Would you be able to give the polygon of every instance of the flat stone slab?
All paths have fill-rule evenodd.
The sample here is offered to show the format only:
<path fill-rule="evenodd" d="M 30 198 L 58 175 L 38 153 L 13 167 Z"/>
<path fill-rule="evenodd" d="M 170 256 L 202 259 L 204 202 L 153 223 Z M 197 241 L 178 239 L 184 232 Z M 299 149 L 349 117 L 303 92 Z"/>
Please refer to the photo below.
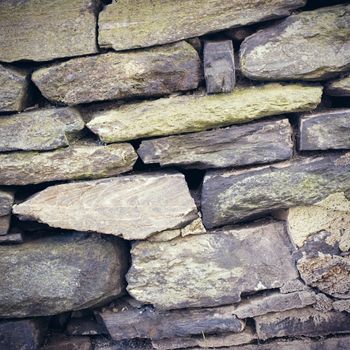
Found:
<path fill-rule="evenodd" d="M 47 152 L 13 152 L 0 154 L 0 185 L 20 185 L 35 184 L 48 181 L 67 180 L 74 180 L 94 178 L 102 178 L 117 175 L 132 170 L 133 166 L 137 159 L 137 155 L 133 148 L 130 144 L 122 143 L 104 146 L 93 144 L 79 145 L 79 144 Z"/>
<path fill-rule="evenodd" d="M 346 191 L 350 186 L 350 152 L 341 155 L 336 154 L 311 158 L 298 158 L 292 161 L 284 162 L 278 164 L 245 170 L 228 171 L 226 170 L 208 171 L 204 179 L 201 200 L 201 205 L 204 225 L 207 229 L 228 224 L 235 223 L 264 215 L 278 209 L 284 209 L 296 206 L 313 204 L 323 199 L 332 193 Z"/>
<path fill-rule="evenodd" d="M 121 295 L 124 291 L 124 274 L 127 268 L 127 257 L 126 246 L 120 241 L 111 242 L 96 236 L 69 233 L 69 235 L 60 235 L 39 239 L 18 245 L 0 246 L 0 271 L 1 275 L 0 286 L 0 318 L 42 316 L 58 314 L 67 311 L 88 308 L 100 303 L 105 302 Z"/>
<path fill-rule="evenodd" d="M 56 227 L 81 231 L 90 231 L 121 236 L 126 239 L 144 239 L 154 234 L 165 230 L 181 228 L 198 218 L 197 208 L 189 192 L 184 176 L 179 173 L 145 173 L 92 181 L 70 183 L 50 187 L 38 193 L 23 203 L 14 206 L 13 213 L 19 215 L 21 219 L 35 220 Z"/>
<path fill-rule="evenodd" d="M 11 191 L 0 189 L 0 217 L 3 216 L 5 216 L 11 214 L 12 207 L 14 200 L 14 193 Z"/>
<path fill-rule="evenodd" d="M 32 150 L 51 150 L 69 145 L 69 140 L 75 134 L 84 128 L 84 123 L 78 111 L 71 108 L 49 108 L 45 109 L 40 109 L 7 116 L 1 116 L 0 121 L 0 152 L 8 151 L 23 150 L 27 151 Z"/>
<path fill-rule="evenodd" d="M 234 126 L 227 128 L 201 132 L 142 141 L 142 142 L 137 152 L 145 164 L 158 163 L 162 166 L 169 166 L 174 165 L 189 168 L 222 168 L 232 166 L 241 166 L 251 164 L 259 164 L 288 159 L 292 157 L 293 150 L 292 137 L 292 130 L 287 118 L 273 122 L 269 121 L 257 122 L 239 126 Z"/>
<path fill-rule="evenodd" d="M 204 3 L 200 0 L 185 1 L 159 0 L 154 1 L 148 0 L 138 0 L 134 1 L 120 0 L 105 7 L 99 16 L 99 44 L 101 48 L 111 47 L 116 50 L 123 50 L 164 44 L 198 36 L 208 33 L 222 30 L 228 28 L 235 27 L 289 15 L 292 10 L 305 5 L 306 0 L 294 0 L 284 1 L 280 0 L 268 1 L 251 0 L 247 1 L 237 0 L 214 0 Z"/>
<path fill-rule="evenodd" d="M 191 236 L 174 240 L 169 242 L 142 242 L 134 244 L 131 251 L 132 264 L 127 276 L 129 294 L 143 303 L 152 304 L 161 309 L 173 309 L 191 307 L 199 307 L 221 305 L 239 302 L 243 293 L 281 287 L 286 281 L 297 279 L 297 273 L 291 255 L 291 247 L 282 223 L 274 222 L 236 229 L 225 229 L 208 234 Z"/>
<path fill-rule="evenodd" d="M 88 128 L 99 136 L 102 141 L 109 143 L 149 137 L 194 132 L 241 123 L 247 122 L 264 117 L 292 112 L 313 110 L 320 102 L 323 88 L 316 86 L 311 87 L 298 84 L 285 85 L 277 84 L 267 84 L 263 86 L 244 88 L 236 88 L 233 93 L 228 94 L 181 96 L 141 102 L 136 104 L 129 104 L 116 109 L 95 113 L 94 118 L 87 124 Z"/>
<path fill-rule="evenodd" d="M 77 58 L 61 63 L 54 64 L 46 68 L 39 69 L 33 73 L 32 79 L 44 96 L 54 102 L 72 105 L 98 101 L 136 97 L 159 96 L 169 94 L 173 92 L 196 89 L 201 78 L 199 57 L 195 49 L 185 41 L 174 44 L 140 51 L 117 53 L 113 52 L 92 56 Z"/>
<path fill-rule="evenodd" d="M 78 0 L 76 1 L 64 0 L 53 2 L 47 2 L 46 0 L 26 1 L 16 1 L 6 0 L 0 2 L 0 61 L 9 62 L 21 60 L 48 61 L 56 58 L 83 55 L 89 54 L 97 52 L 96 37 L 96 16 L 98 1 L 94 0 Z"/>
<path fill-rule="evenodd" d="M 328 84 L 326 91 L 327 94 L 333 96 L 350 96 L 350 75 L 345 76 L 345 77 L 337 79 Z"/>
<path fill-rule="evenodd" d="M 350 149 L 350 109 L 333 109 L 329 111 L 311 114 L 301 116 L 299 122 L 299 150 L 303 151 L 312 150 L 344 149 Z"/>
<path fill-rule="evenodd" d="M 345 4 L 337 6 L 320 8 L 313 11 L 306 11 L 288 17 L 280 22 L 258 32 L 245 39 L 241 46 L 240 57 L 241 71 L 247 78 L 261 80 L 324 80 L 340 72 L 349 70 L 350 66 L 350 5 Z"/>

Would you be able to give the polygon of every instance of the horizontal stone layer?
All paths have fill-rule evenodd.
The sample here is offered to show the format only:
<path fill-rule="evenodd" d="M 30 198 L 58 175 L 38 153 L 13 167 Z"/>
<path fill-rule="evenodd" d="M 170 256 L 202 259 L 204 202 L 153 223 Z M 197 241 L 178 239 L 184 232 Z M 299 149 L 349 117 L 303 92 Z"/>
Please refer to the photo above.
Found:
<path fill-rule="evenodd" d="M 335 96 L 350 96 L 350 75 L 345 76 L 345 77 L 335 80 L 328 84 L 326 91 L 328 95 Z"/>

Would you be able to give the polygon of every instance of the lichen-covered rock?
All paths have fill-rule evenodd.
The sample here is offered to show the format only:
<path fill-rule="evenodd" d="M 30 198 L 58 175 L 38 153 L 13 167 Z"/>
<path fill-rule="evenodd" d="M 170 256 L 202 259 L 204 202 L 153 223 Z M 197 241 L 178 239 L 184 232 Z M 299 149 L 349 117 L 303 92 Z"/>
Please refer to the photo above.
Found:
<path fill-rule="evenodd" d="M 241 69 L 243 74 L 250 79 L 273 80 L 324 80 L 337 73 L 348 70 L 350 66 L 350 5 L 344 4 L 339 6 L 327 7 L 305 12 L 290 16 L 281 22 L 270 27 L 259 31 L 246 39 L 241 45 L 240 56 Z"/>
<path fill-rule="evenodd" d="M 118 53 L 112 52 L 94 56 L 75 58 L 65 62 L 54 64 L 46 68 L 41 68 L 33 73 L 32 79 L 45 97 L 54 102 L 72 105 L 97 101 L 143 96 L 158 96 L 167 94 L 177 91 L 184 91 L 197 88 L 201 77 L 200 68 L 200 61 L 196 50 L 189 44 L 185 42 L 180 42 L 175 44 L 144 50 Z"/>
<path fill-rule="evenodd" d="M 72 145 L 69 147 L 47 152 L 13 152 L 0 154 L 0 185 L 18 185 L 35 184 L 48 181 L 67 180 L 71 180 L 108 177 L 132 170 L 133 165 L 136 161 L 137 157 L 136 153 L 130 144 L 123 143 L 104 146 L 93 144 Z"/>
<path fill-rule="evenodd" d="M 0 1 L 0 61 L 9 62 L 21 60 L 48 61 L 56 58 L 83 55 L 97 52 L 96 39 L 96 16 L 98 0 L 79 0 L 75 1 L 65 0 L 50 2 L 43 0 L 20 1 L 6 0 Z"/>
<path fill-rule="evenodd" d="M 323 112 L 304 115 L 300 117 L 299 126 L 299 150 L 303 151 L 312 150 L 343 149 L 350 149 L 350 109 L 336 109 Z"/>
<path fill-rule="evenodd" d="M 75 109 L 67 108 L 47 108 L 20 113 L 15 115 L 1 116 L 0 121 L 0 152 L 19 150 L 50 150 L 69 145 L 69 139 L 76 133 L 84 128 L 84 123 L 79 113 Z"/>
<path fill-rule="evenodd" d="M 189 192 L 184 176 L 179 173 L 145 173 L 92 181 L 70 183 L 49 187 L 22 203 L 14 206 L 13 212 L 23 219 L 37 220 L 54 227 L 84 231 L 90 231 L 121 236 L 126 239 L 144 239 L 154 234 L 165 230 L 181 228 L 198 218 L 197 208 Z"/>
<path fill-rule="evenodd" d="M 287 119 L 272 122 L 268 121 L 260 122 L 209 131 L 205 131 L 201 132 L 142 141 L 138 153 L 145 164 L 158 163 L 162 166 L 167 165 L 174 165 L 191 168 L 220 168 L 232 166 L 240 166 L 252 164 L 266 163 L 281 160 L 285 160 L 291 158 L 293 153 L 292 136 L 292 129 Z"/>
<path fill-rule="evenodd" d="M 125 0 L 118 0 L 105 8 L 99 15 L 99 46 L 104 47 L 111 47 L 116 50 L 121 50 L 158 45 L 177 41 L 232 27 L 236 27 L 269 19 L 286 16 L 294 9 L 305 5 L 306 0 L 290 0 L 286 1 L 280 0 L 251 0 L 247 1 L 237 0 L 212 0 L 204 2 L 200 0 L 185 0 L 181 1 L 163 0 L 135 0 L 131 1 Z"/>
<path fill-rule="evenodd" d="M 169 242 L 142 242 L 134 244 L 131 251 L 132 259 L 132 265 L 127 275 L 129 293 L 136 299 L 144 303 L 150 303 L 161 309 L 166 309 L 221 305 L 240 301 L 241 293 L 281 287 L 285 282 L 297 278 L 296 270 L 291 256 L 290 245 L 283 224 L 274 222 L 250 227 L 235 229 L 225 229 L 209 234 L 190 236 L 173 240 Z"/>
<path fill-rule="evenodd" d="M 9 215 L 10 214 L 12 209 L 12 205 L 14 201 L 14 193 L 10 191 L 0 189 L 0 217 L 3 216 Z"/>
<path fill-rule="evenodd" d="M 328 95 L 335 96 L 350 96 L 350 74 L 346 76 L 335 80 L 328 84 L 326 91 Z"/>
<path fill-rule="evenodd" d="M 124 292 L 124 275 L 127 263 L 126 246 L 120 241 L 110 242 L 99 237 L 80 234 L 70 234 L 38 239 L 33 241 L 14 246 L 0 247 L 0 317 L 23 317 L 52 315 L 71 310 L 87 308 L 120 295 Z"/>
<path fill-rule="evenodd" d="M 88 128 L 98 135 L 102 141 L 109 143 L 148 137 L 194 132 L 235 124 L 247 122 L 264 117 L 283 113 L 313 110 L 320 102 L 323 88 L 316 86 L 311 87 L 298 84 L 287 85 L 275 84 L 267 84 L 263 86 L 246 88 L 236 88 L 232 94 L 215 94 L 207 96 L 181 96 L 125 105 L 119 108 L 96 113 L 91 121 L 87 124 Z"/>
<path fill-rule="evenodd" d="M 350 313 L 350 299 L 346 299 L 348 300 L 337 300 L 333 302 L 333 306 L 334 310 L 336 310 L 342 312 L 344 311 Z"/>
<path fill-rule="evenodd" d="M 312 204 L 323 199 L 332 193 L 346 191 L 350 188 L 350 152 L 342 155 L 336 154 L 311 158 L 298 158 L 292 161 L 252 169 L 231 171 L 224 170 L 207 172 L 203 185 L 201 203 L 204 224 L 207 229 L 214 227 L 242 221 L 269 213 L 274 210 Z"/>

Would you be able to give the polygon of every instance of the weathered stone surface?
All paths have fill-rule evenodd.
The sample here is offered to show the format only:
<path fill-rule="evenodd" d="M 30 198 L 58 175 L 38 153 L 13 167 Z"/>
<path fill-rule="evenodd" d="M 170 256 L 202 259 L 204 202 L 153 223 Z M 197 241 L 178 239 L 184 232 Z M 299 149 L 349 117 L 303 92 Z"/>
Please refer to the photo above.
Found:
<path fill-rule="evenodd" d="M 273 80 L 285 79 L 292 80 L 323 80 L 339 72 L 345 71 L 350 68 L 350 5 L 344 5 L 322 8 L 290 16 L 281 22 L 266 29 L 261 30 L 249 37 L 242 43 L 240 53 L 241 72 L 250 79 Z"/>
<path fill-rule="evenodd" d="M 311 158 L 298 158 L 292 161 L 252 169 L 235 171 L 208 171 L 205 177 L 203 185 L 201 203 L 204 224 L 207 229 L 213 227 L 242 221 L 266 214 L 273 210 L 287 208 L 295 206 L 312 204 L 321 200 L 332 193 L 348 190 L 350 186 L 350 152 L 342 155 L 336 154 Z"/>
<path fill-rule="evenodd" d="M 197 209 L 188 189 L 184 176 L 179 173 L 146 173 L 92 181 L 70 183 L 50 187 L 38 193 L 23 203 L 15 206 L 12 211 L 23 219 L 36 220 L 47 224 L 51 226 L 82 231 L 94 231 L 107 234 L 120 235 L 127 239 L 144 239 L 155 233 L 170 229 L 175 229 L 183 227 L 195 220 L 198 216 Z"/>
<path fill-rule="evenodd" d="M 344 149 L 350 149 L 350 109 L 342 109 L 340 110 L 334 110 L 301 116 L 299 123 L 299 150 L 303 151 L 310 150 Z"/>
<path fill-rule="evenodd" d="M 286 281 L 296 279 L 297 275 L 294 263 L 291 258 L 290 245 L 282 223 L 273 222 L 260 225 L 237 229 L 226 229 L 209 234 L 191 236 L 167 242 L 142 242 L 134 244 L 131 251 L 132 257 L 132 265 L 127 275 L 129 293 L 136 299 L 145 303 L 150 303 L 161 309 L 222 305 L 240 301 L 241 293 L 281 287 Z"/>
<path fill-rule="evenodd" d="M 2 235 L 6 235 L 8 232 L 10 226 L 11 216 L 12 215 L 7 215 L 5 216 L 0 216 L 0 236 Z"/>
<path fill-rule="evenodd" d="M 235 66 L 233 48 L 233 44 L 231 40 L 222 40 L 220 41 L 205 41 L 203 54 L 204 60 L 204 73 L 206 84 L 206 89 L 207 93 L 218 93 L 222 92 L 227 93 L 232 91 L 235 85 Z"/>
<path fill-rule="evenodd" d="M 70 335 L 78 336 L 87 335 L 101 335 L 108 334 L 108 333 L 104 325 L 96 322 L 94 319 L 90 318 L 73 318 L 67 323 L 66 333 Z"/>
<path fill-rule="evenodd" d="M 314 296 L 316 297 L 316 302 L 313 306 L 316 310 L 324 312 L 333 310 L 333 300 L 322 293 L 318 293 Z"/>
<path fill-rule="evenodd" d="M 292 280 L 287 282 L 279 289 L 282 294 L 292 293 L 302 291 L 306 291 L 311 289 L 303 283 L 300 279 L 295 279 L 297 280 Z"/>
<path fill-rule="evenodd" d="M 37 318 L 38 319 L 9 320 L 11 321 L 0 321 L 0 350 L 37 350 L 43 341 L 46 333 L 48 320 L 46 319 Z"/>
<path fill-rule="evenodd" d="M 3 216 L 5 216 L 11 214 L 12 207 L 14 200 L 14 193 L 10 191 L 0 189 L 0 217 Z"/>
<path fill-rule="evenodd" d="M 350 313 L 350 301 L 349 299 L 347 300 L 338 300 L 333 302 L 333 308 L 338 311 L 342 312 L 344 311 Z"/>
<path fill-rule="evenodd" d="M 134 339 L 118 341 L 112 341 L 108 339 L 105 337 L 95 337 L 93 340 L 94 346 L 94 350 L 154 350 L 149 340 L 141 339 Z"/>
<path fill-rule="evenodd" d="M 144 50 L 121 53 L 109 53 L 93 56 L 72 59 L 66 62 L 55 64 L 49 67 L 40 69 L 33 73 L 32 79 L 45 97 L 52 101 L 71 105 L 104 100 L 119 99 L 129 97 L 163 95 L 176 91 L 184 91 L 197 88 L 201 76 L 200 69 L 200 61 L 196 50 L 189 44 L 184 41 L 171 45 Z"/>
<path fill-rule="evenodd" d="M 100 139 L 107 143 L 140 138 L 201 131 L 213 128 L 246 122 L 268 116 L 291 112 L 312 110 L 319 104 L 322 93 L 322 87 L 308 87 L 301 85 L 267 84 L 263 86 L 246 88 L 236 88 L 232 94 L 221 94 L 205 96 L 181 96 L 161 99 L 134 104 L 125 105 L 117 109 L 96 113 L 94 118 L 87 125 L 93 132 L 99 135 Z"/>
<path fill-rule="evenodd" d="M 27 74 L 18 70 L 5 66 L 0 64 L 0 112 L 4 112 L 19 111 L 23 110 L 26 106 L 28 95 L 28 83 Z M 1 39 L 1 33 L 0 36 Z M 1 47 L 0 50 L 1 53 Z"/>
<path fill-rule="evenodd" d="M 58 336 L 51 339 L 50 338 L 47 344 L 40 349 L 42 350 L 91 350 L 93 349 L 91 341 L 89 337 L 68 337 Z"/>
<path fill-rule="evenodd" d="M 96 236 L 70 233 L 72 234 L 44 238 L 13 246 L 0 246 L 0 271 L 1 275 L 0 284 L 0 317 L 22 317 L 52 315 L 70 310 L 86 308 L 118 296 L 124 292 L 124 275 L 127 261 L 125 245 L 120 241 L 111 242 Z"/>
<path fill-rule="evenodd" d="M 309 306 L 308 308 L 295 310 L 291 310 L 280 313 L 272 313 L 261 316 L 255 318 L 256 329 L 259 339 L 264 340 L 270 338 L 288 336 L 299 336 L 303 335 L 308 336 L 314 336 L 346 333 L 350 331 L 350 315 L 346 313 L 334 312 L 320 312 Z"/>
<path fill-rule="evenodd" d="M 0 238 L 0 244 L 7 243 L 21 243 L 23 242 L 23 238 L 21 233 L 8 233 L 10 234 L 1 235 Z"/>
<path fill-rule="evenodd" d="M 326 91 L 328 95 L 335 96 L 350 96 L 350 75 L 348 75 L 344 77 L 333 81 L 328 85 Z"/>
<path fill-rule="evenodd" d="M 288 159 L 292 157 L 293 150 L 292 137 L 292 129 L 287 119 L 276 121 L 259 122 L 238 126 L 234 126 L 227 128 L 201 132 L 142 141 L 138 153 L 145 164 L 158 163 L 162 166 L 169 165 L 174 165 L 192 168 L 220 168 L 232 166 L 241 166 L 251 164 L 259 164 Z"/>
<path fill-rule="evenodd" d="M 146 306 L 139 308 L 134 308 L 126 301 L 122 301 L 113 308 L 114 309 L 101 311 L 99 314 L 106 326 L 111 337 L 115 340 L 138 338 L 160 339 L 178 337 L 183 337 L 195 334 L 223 332 L 240 332 L 244 329 L 245 323 L 239 319 L 228 310 L 221 308 L 209 308 L 181 310 L 159 311 L 150 306 Z"/>
<path fill-rule="evenodd" d="M 73 145 L 69 147 L 47 152 L 13 152 L 0 154 L 0 185 L 18 185 L 35 184 L 43 182 L 61 180 L 71 180 L 108 177 L 132 170 L 133 166 L 138 156 L 130 144 L 121 144 L 102 146 L 94 144 L 88 145 Z"/>
<path fill-rule="evenodd" d="M 0 117 L 0 152 L 6 151 L 23 150 L 50 150 L 69 145 L 69 137 L 73 135 L 84 128 L 84 123 L 79 113 L 75 109 L 67 108 L 48 108 L 44 109 L 35 110 L 14 115 L 4 116 Z"/>
<path fill-rule="evenodd" d="M 45 61 L 60 57 L 64 57 L 82 55 L 97 52 L 96 39 L 96 14 L 98 1 L 92 0 L 80 0 L 76 1 L 64 0 L 52 2 L 48 2 L 45 0 L 21 1 L 4 0 L 0 2 L 0 61 L 10 62 L 24 59 L 38 61 Z"/>
<path fill-rule="evenodd" d="M 294 9 L 305 5 L 306 0 L 292 0 L 284 1 L 280 0 L 266 1 L 250 0 L 249 2 L 240 0 L 211 0 L 204 3 L 200 0 L 187 0 L 183 1 L 161 0 L 152 1 L 136 0 L 131 2 L 126 0 L 121 0 L 106 7 L 99 15 L 99 46 L 104 47 L 111 47 L 118 50 L 151 46 L 173 42 L 232 27 L 236 27 L 269 19 L 286 16 Z"/>

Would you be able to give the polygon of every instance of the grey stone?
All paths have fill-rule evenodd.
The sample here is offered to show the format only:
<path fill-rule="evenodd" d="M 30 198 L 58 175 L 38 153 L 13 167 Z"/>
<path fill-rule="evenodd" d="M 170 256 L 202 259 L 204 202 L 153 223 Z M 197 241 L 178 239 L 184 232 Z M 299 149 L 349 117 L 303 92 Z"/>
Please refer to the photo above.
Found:
<path fill-rule="evenodd" d="M 14 194 L 13 192 L 8 190 L 4 190 L 0 188 L 0 217 L 2 216 L 6 216 L 10 214 L 11 214 L 13 202 L 14 202 Z"/>
<path fill-rule="evenodd" d="M 342 312 L 344 311 L 350 313 L 350 300 L 348 299 L 346 300 L 337 300 L 333 302 L 333 306 L 334 310 Z"/>
<path fill-rule="evenodd" d="M 350 74 L 346 76 L 338 79 L 331 82 L 327 85 L 326 92 L 328 95 L 335 96 L 350 96 Z"/>
<path fill-rule="evenodd" d="M 41 350 L 93 350 L 92 344 L 90 338 L 88 337 L 73 337 L 55 336 L 57 337 L 52 337 L 45 346 L 42 347 Z"/>
<path fill-rule="evenodd" d="M 10 227 L 11 215 L 8 215 L 4 216 L 0 216 L 0 237 L 1 235 L 5 235 L 7 234 Z"/>
<path fill-rule="evenodd" d="M 110 340 L 105 337 L 94 337 L 93 344 L 94 342 L 94 350 L 154 350 L 149 340 L 141 339 L 134 339 L 118 341 L 114 341 Z"/>
<path fill-rule="evenodd" d="M 9 243 L 21 243 L 23 242 L 23 238 L 21 233 L 7 233 L 9 234 L 1 235 L 0 238 L 0 244 Z"/>

